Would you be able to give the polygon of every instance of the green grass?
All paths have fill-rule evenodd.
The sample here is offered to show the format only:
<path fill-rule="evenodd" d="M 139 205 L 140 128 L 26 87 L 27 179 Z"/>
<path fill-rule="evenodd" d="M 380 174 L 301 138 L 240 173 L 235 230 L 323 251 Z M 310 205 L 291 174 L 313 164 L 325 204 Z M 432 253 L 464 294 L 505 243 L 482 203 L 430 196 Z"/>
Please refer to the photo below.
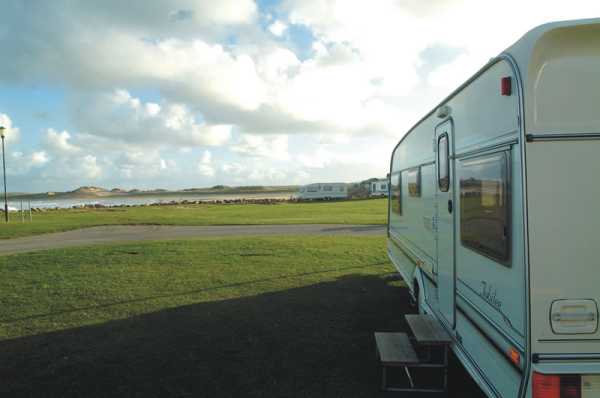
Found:
<path fill-rule="evenodd" d="M 386 258 L 383 237 L 272 237 L 188 240 L 48 251 L 0 258 L 0 371 L 3 381 L 0 385 L 0 396 L 176 396 L 245 397 L 274 396 L 323 397 L 342 392 L 355 396 L 367 396 L 377 388 L 377 374 L 375 365 L 365 372 L 364 360 L 374 360 L 370 335 L 373 328 L 391 326 L 390 321 L 406 300 L 405 290 L 397 280 L 387 280 L 393 271 Z"/>
<path fill-rule="evenodd" d="M 241 297 L 333 280 L 348 273 L 354 274 L 375 275 L 390 271 L 384 249 L 385 243 L 383 237 L 292 237 L 254 238 L 223 238 L 157 242 L 59 250 L 0 257 L 0 339 L 4 339 L 93 324 L 193 303 Z"/>
<path fill-rule="evenodd" d="M 385 237 L 266 237 L 187 240 L 58 250 L 0 257 L 0 396 L 53 397 L 323 397 L 342 396 L 352 398 L 377 396 L 380 376 L 374 354 L 373 331 L 406 331 L 402 314 L 408 311 L 408 293 L 385 257 Z M 456 365 L 450 371 L 451 396 L 481 396 Z"/>
<path fill-rule="evenodd" d="M 4 239 L 53 232 L 57 232 L 99 225 L 138 225 L 142 224 L 169 225 L 220 225 L 295 224 L 329 223 L 334 224 L 384 224 L 386 220 L 387 201 L 383 199 L 334 202 L 302 203 L 290 203 L 271 205 L 195 205 L 153 206 L 128 208 L 69 210 L 50 211 L 43 213 L 35 213 L 33 222 L 21 223 L 16 215 L 12 215 L 13 220 L 8 224 L 0 223 L 0 239 Z"/>

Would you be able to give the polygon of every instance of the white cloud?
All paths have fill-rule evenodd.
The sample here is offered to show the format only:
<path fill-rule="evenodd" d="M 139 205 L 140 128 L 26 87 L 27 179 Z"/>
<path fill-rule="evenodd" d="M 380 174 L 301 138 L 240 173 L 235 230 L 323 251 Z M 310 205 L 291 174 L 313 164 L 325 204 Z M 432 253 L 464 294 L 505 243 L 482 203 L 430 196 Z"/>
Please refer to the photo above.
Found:
<path fill-rule="evenodd" d="M 279 160 L 285 160 L 289 159 L 288 146 L 288 137 L 284 135 L 263 136 L 252 134 L 242 134 L 237 142 L 231 145 L 230 149 L 234 152 L 247 156 L 267 158 Z"/>
<path fill-rule="evenodd" d="M 46 132 L 46 136 L 44 140 L 47 148 L 52 151 L 62 153 L 74 153 L 80 151 L 80 148 L 70 143 L 71 135 L 66 131 L 58 132 L 50 127 Z"/>
<path fill-rule="evenodd" d="M 5 133 L 5 143 L 7 144 L 11 143 L 15 143 L 19 141 L 20 131 L 18 127 L 14 126 L 12 121 L 10 117 L 6 114 L 0 112 L 0 126 L 5 128 L 4 135 Z"/>
<path fill-rule="evenodd" d="M 31 156 L 31 162 L 32 166 L 38 167 L 43 165 L 47 163 L 49 160 L 47 153 L 44 151 L 36 151 L 38 152 L 34 152 Z"/>
<path fill-rule="evenodd" d="M 581 0 L 565 2 L 533 0 L 525 3 L 512 0 L 493 4 L 476 0 L 380 0 L 372 3 L 359 0 L 284 0 L 276 15 L 261 15 L 254 0 L 193 0 L 76 2 L 60 0 L 30 4 L 7 2 L 0 17 L 0 46 L 7 61 L 0 63 L 0 81 L 25 87 L 61 87 L 67 99 L 67 111 L 53 120 L 67 120 L 70 131 L 45 129 L 38 147 L 25 149 L 19 141 L 19 130 L 6 114 L 0 114 L 0 123 L 8 126 L 12 173 L 36 173 L 45 184 L 53 176 L 69 183 L 91 181 L 106 182 L 122 177 L 149 185 L 193 181 L 198 184 L 214 180 L 260 183 L 317 180 L 352 180 L 385 173 L 392 146 L 416 120 L 481 66 L 535 25 L 553 20 L 599 15 L 600 3 Z M 297 36 L 297 24 L 310 33 Z M 19 119 L 19 126 L 32 125 Z"/>
<path fill-rule="evenodd" d="M 215 177 L 215 169 L 212 165 L 212 156 L 211 151 L 205 150 L 197 166 L 199 174 L 206 177 Z"/>
<path fill-rule="evenodd" d="M 273 35 L 278 36 L 278 37 L 283 35 L 283 34 L 287 29 L 288 28 L 287 24 L 286 24 L 279 20 L 277 20 L 269 26 L 269 30 Z"/>
<path fill-rule="evenodd" d="M 200 163 L 198 166 L 198 171 L 200 175 L 207 177 L 214 177 L 215 175 L 215 170 L 212 166 L 205 164 Z"/>
<path fill-rule="evenodd" d="M 280 184 L 286 180 L 287 174 L 280 169 L 275 168 L 271 167 L 272 168 L 260 169 L 252 169 L 248 176 L 247 175 L 248 180 L 255 181 L 259 183 L 265 183 Z"/>
<path fill-rule="evenodd" d="M 237 175 L 241 174 L 244 170 L 245 169 L 241 164 L 234 162 L 230 163 L 226 163 L 222 165 L 221 170 L 225 173 L 231 174 L 233 175 Z"/>
<path fill-rule="evenodd" d="M 212 155 L 210 151 L 209 150 L 205 150 L 203 153 L 201 160 L 201 163 L 204 164 L 210 164 L 212 160 Z"/>
<path fill-rule="evenodd" d="M 85 155 L 82 159 L 81 167 L 83 171 L 85 177 L 92 180 L 99 178 L 102 174 L 102 168 L 98 165 L 96 157 L 91 155 Z"/>
<path fill-rule="evenodd" d="M 82 97 L 82 105 L 76 119 L 78 129 L 91 135 L 116 140 L 130 144 L 160 146 L 218 146 L 223 145 L 230 139 L 232 126 L 218 124 L 214 125 L 198 122 L 197 118 L 187 105 L 165 102 L 162 106 L 151 102 L 145 103 L 138 98 L 134 97 L 127 90 L 116 90 L 112 93 L 91 97 Z"/>

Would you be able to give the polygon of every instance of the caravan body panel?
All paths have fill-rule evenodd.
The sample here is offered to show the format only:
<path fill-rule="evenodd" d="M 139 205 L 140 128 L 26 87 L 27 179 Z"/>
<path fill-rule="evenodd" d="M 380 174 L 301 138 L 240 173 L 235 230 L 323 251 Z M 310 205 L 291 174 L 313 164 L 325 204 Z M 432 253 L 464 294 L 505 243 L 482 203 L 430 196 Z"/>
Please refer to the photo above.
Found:
<path fill-rule="evenodd" d="M 584 22 L 573 26 L 562 26 L 543 33 L 535 44 L 527 64 L 529 99 L 527 103 L 527 141 L 526 145 L 531 268 L 531 309 L 532 351 L 537 354 L 596 354 L 600 366 L 600 331 L 598 325 L 598 306 L 600 302 L 600 286 L 598 249 L 600 245 L 600 209 L 600 184 L 598 180 L 600 173 L 600 47 L 600 24 Z"/>
<path fill-rule="evenodd" d="M 524 247 L 521 221 L 511 223 L 511 265 L 498 264 L 481 253 L 464 246 L 460 241 L 461 178 L 463 164 L 497 153 L 507 154 L 505 159 L 510 159 L 511 182 L 510 201 L 515 204 L 511 209 L 522 209 L 520 166 L 512 166 L 513 162 L 520 164 L 519 133 L 519 96 L 500 96 L 499 85 L 503 77 L 517 79 L 511 66 L 506 60 L 494 64 L 444 104 L 451 110 L 449 117 L 441 119 L 433 114 L 422 121 L 397 147 L 393 155 L 391 171 L 391 192 L 389 220 L 390 256 L 404 278 L 411 277 L 410 284 L 414 285 L 413 280 L 423 280 L 419 284 L 427 307 L 440 319 L 457 339 L 455 349 L 482 367 L 495 370 L 478 374 L 481 383 L 491 385 L 493 390 L 504 396 L 512 396 L 517 393 L 524 372 L 506 360 L 506 355 L 498 347 L 514 347 L 524 355 L 525 339 Z M 448 150 L 448 190 L 440 189 L 440 164 L 439 140 L 446 133 L 449 139 L 443 150 Z M 494 331 L 483 334 L 481 330 Z"/>
<path fill-rule="evenodd" d="M 422 298 L 421 309 L 437 316 L 454 338 L 453 349 L 488 396 L 500 397 L 532 396 L 532 372 L 547 374 L 580 374 L 589 387 L 600 376 L 600 331 L 598 308 L 600 297 L 597 249 L 600 245 L 598 204 L 600 200 L 600 107 L 600 19 L 547 24 L 533 30 L 482 69 L 416 124 L 395 148 L 391 158 L 388 254 L 415 295 Z M 450 193 L 439 191 L 439 128 L 451 122 L 454 142 L 450 147 Z M 449 232 L 441 222 L 453 222 L 453 229 Z M 512 91 L 503 91 L 507 78 Z M 452 247 L 441 250 L 447 242 L 453 242 Z"/>

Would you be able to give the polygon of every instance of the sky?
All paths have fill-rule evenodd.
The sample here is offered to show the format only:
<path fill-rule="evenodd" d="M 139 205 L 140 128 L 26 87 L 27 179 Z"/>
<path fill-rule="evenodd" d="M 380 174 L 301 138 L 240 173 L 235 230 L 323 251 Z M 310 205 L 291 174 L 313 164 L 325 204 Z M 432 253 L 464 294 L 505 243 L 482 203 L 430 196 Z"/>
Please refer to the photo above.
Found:
<path fill-rule="evenodd" d="M 65 191 L 84 185 L 130 189 L 209 187 L 215 185 L 282 185 L 318 182 L 349 182 L 386 176 L 392 149 L 414 123 L 481 67 L 532 28 L 546 22 L 600 16 L 600 4 L 595 1 L 511 0 L 491 2 L 479 0 L 176 0 L 146 1 L 4 0 L 0 17 L 0 124 L 7 128 L 6 153 L 9 192 Z"/>

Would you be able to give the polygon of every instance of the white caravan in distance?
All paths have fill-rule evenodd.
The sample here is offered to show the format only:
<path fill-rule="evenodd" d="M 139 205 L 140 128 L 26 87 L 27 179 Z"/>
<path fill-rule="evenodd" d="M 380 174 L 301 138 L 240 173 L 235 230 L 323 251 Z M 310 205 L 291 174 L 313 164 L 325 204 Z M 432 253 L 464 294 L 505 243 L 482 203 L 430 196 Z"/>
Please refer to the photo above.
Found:
<path fill-rule="evenodd" d="M 369 196 L 372 197 L 384 197 L 388 196 L 389 182 L 387 178 L 385 179 L 379 179 L 370 183 L 369 192 Z"/>
<path fill-rule="evenodd" d="M 297 197 L 303 200 L 322 200 L 341 199 L 345 199 L 348 197 L 347 184 L 343 183 L 313 183 L 315 184 L 310 184 L 300 187 Z"/>
<path fill-rule="evenodd" d="M 485 66 L 422 119 L 404 137 L 395 148 L 391 159 L 388 234 L 388 255 L 412 291 L 420 311 L 434 315 L 453 337 L 452 349 L 488 397 L 578 398 L 600 397 L 600 330 L 598 326 L 598 305 L 600 301 L 600 19 L 550 23 L 532 30 Z"/>

